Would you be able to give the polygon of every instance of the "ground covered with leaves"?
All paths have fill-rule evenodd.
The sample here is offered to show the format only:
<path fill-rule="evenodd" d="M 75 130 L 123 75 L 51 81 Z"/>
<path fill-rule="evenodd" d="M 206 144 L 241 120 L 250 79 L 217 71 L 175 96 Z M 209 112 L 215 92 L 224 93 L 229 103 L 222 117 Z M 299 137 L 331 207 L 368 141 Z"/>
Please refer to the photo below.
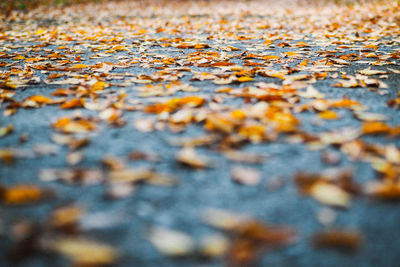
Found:
<path fill-rule="evenodd" d="M 1 211 L 0 260 L 2 266 L 189 266 L 316 266 L 397 266 L 399 259 L 400 234 L 398 230 L 400 190 L 400 45 L 400 5 L 396 2 L 372 2 L 352 5 L 314 4 L 274 1 L 183 1 L 153 2 L 139 1 L 78 5 L 55 9 L 38 8 L 24 13 L 14 12 L 0 23 L 0 191 Z"/>

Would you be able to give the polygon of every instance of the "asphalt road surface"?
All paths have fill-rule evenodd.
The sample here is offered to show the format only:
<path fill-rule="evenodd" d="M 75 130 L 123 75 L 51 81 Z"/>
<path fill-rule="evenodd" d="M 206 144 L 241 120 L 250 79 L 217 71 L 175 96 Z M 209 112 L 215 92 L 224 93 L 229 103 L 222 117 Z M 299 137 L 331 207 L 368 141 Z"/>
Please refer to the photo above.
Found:
<path fill-rule="evenodd" d="M 228 87 L 245 92 L 246 88 L 270 88 L 272 82 L 282 90 L 282 83 L 302 92 L 311 85 L 324 95 L 321 99 L 349 99 L 357 101 L 393 129 L 400 124 L 399 110 L 387 102 L 398 97 L 400 80 L 399 69 L 399 29 L 394 18 L 395 3 L 351 7 L 304 7 L 290 9 L 280 6 L 269 9 L 266 2 L 204 2 L 179 4 L 169 3 L 112 3 L 102 6 L 71 7 L 49 11 L 39 10 L 2 21 L 0 35 L 1 89 L 0 108 L 0 127 L 13 125 L 13 132 L 0 137 L 0 151 L 12 153 L 13 162 L 9 163 L 4 155 L 0 164 L 0 182 L 5 189 L 18 184 L 33 184 L 41 188 L 50 188 L 55 195 L 41 201 L 16 205 L 7 203 L 7 194 L 3 192 L 1 208 L 0 257 L 1 266 L 70 266 L 71 260 L 42 246 L 43 239 L 57 237 L 59 232 L 50 231 L 47 222 L 55 208 L 73 204 L 82 207 L 86 211 L 76 223 L 79 234 L 73 234 L 110 245 L 118 251 L 119 256 L 112 266 L 225 266 L 225 258 L 207 259 L 195 252 L 179 257 L 169 257 L 157 251 L 148 239 L 149 228 L 157 226 L 185 233 L 198 243 L 206 236 L 222 232 L 206 224 L 203 218 L 205 209 L 215 208 L 252 216 L 264 223 L 294 227 L 297 237 L 295 243 L 265 252 L 255 266 L 398 266 L 400 261 L 400 214 L 397 201 L 386 201 L 368 194 L 351 195 L 351 201 L 341 208 L 323 204 L 312 196 L 300 194 L 293 177 L 300 171 L 317 174 L 331 168 L 352 170 L 355 182 L 362 188 L 370 181 L 379 181 L 380 174 L 373 169 L 371 161 L 353 158 L 344 152 L 344 143 L 359 140 L 381 147 L 394 147 L 397 154 L 400 143 L 399 134 L 358 135 L 352 140 L 314 144 L 303 138 L 293 141 L 300 132 L 316 136 L 333 130 L 343 137 L 349 136 L 345 129 L 360 129 L 370 118 L 357 117 L 351 108 L 332 108 L 339 118 L 330 120 L 318 115 L 319 110 L 310 108 L 300 111 L 300 107 L 316 99 L 295 93 L 284 97 L 283 104 L 299 121 L 295 131 L 283 132 L 271 130 L 277 138 L 256 140 L 245 139 L 239 144 L 227 145 L 220 139 L 234 134 L 205 128 L 205 120 L 192 121 L 168 130 L 168 120 L 159 119 L 163 115 L 147 112 L 145 108 L 158 101 L 166 101 L 172 97 L 199 96 L 207 101 L 200 107 L 191 107 L 197 115 L 215 110 L 215 114 L 241 109 L 250 114 L 251 107 L 261 101 L 257 96 L 244 97 L 226 93 L 215 93 L 216 89 Z M 107 182 L 96 180 L 88 185 L 71 179 L 47 181 L 39 174 L 45 169 L 96 170 L 106 174 L 109 170 L 101 163 L 106 159 L 114 158 L 114 164 L 124 163 L 125 169 L 142 167 L 173 175 L 178 182 L 175 186 L 152 185 L 146 182 L 135 185 L 134 192 L 117 199 L 108 198 L 110 187 Z M 95 100 L 116 102 L 124 89 L 126 95 L 124 103 L 136 110 L 115 106 L 113 111 L 120 110 L 124 125 L 115 126 L 107 115 L 99 115 L 105 108 L 90 109 L 84 106 L 62 109 L 60 103 L 33 103 L 29 109 L 25 100 L 36 94 L 55 100 L 66 97 L 50 95 L 61 87 L 77 92 L 80 86 L 90 88 L 93 78 L 109 83 L 97 93 L 81 93 L 87 103 Z M 315 233 L 327 229 L 344 229 L 361 233 L 360 247 L 354 251 L 313 247 L 312 238 Z M 196 148 L 196 153 L 212 161 L 204 169 L 182 165 L 175 157 L 182 147 L 173 144 L 175 140 L 201 136 L 215 134 L 211 143 Z M 79 116 L 92 121 L 98 129 L 82 133 L 66 133 L 52 125 L 61 118 Z M 171 79 L 198 88 L 145 97 L 138 94 L 148 78 L 151 84 L 171 84 Z M 261 181 L 253 185 L 244 185 L 233 181 L 231 171 L 234 166 L 247 166 L 261 176 Z M 233 161 L 221 152 L 224 145 L 237 151 L 266 156 L 265 162 L 253 163 Z M 74 151 L 55 141 L 54 134 L 90 139 L 90 143 Z M 282 72 L 283 79 L 255 72 L 241 76 L 226 68 L 246 65 L 247 71 L 260 66 Z M 326 59 L 335 59 L 326 65 L 328 76 L 315 79 L 315 73 L 325 73 L 326 69 L 319 71 L 313 69 L 314 63 Z M 353 88 L 334 86 L 346 75 L 355 77 L 359 84 Z M 159 157 L 157 161 L 128 159 L 133 150 Z M 14 86 L 8 77 L 34 79 L 23 86 Z M 168 73 L 158 80 L 137 75 L 150 75 L 164 70 Z M 111 70 L 87 68 L 100 62 L 109 62 L 103 66 L 114 66 Z M 193 79 L 196 72 L 217 75 L 208 79 Z M 360 72 L 369 68 L 382 71 L 376 75 L 368 73 L 359 78 Z M 236 82 L 216 84 L 223 77 L 235 76 Z M 12 103 L 22 103 L 13 115 L 7 116 Z M 219 68 L 210 64 L 223 61 L 234 64 Z M 289 75 L 310 74 L 291 82 Z M 58 84 L 53 82 L 70 78 L 79 80 Z M 332 219 L 321 224 L 321 214 Z M 252 77 L 249 81 L 238 81 L 238 77 Z M 9 92 L 14 92 L 11 101 L 4 96 Z M 60 58 L 47 57 L 53 53 L 62 54 Z M 189 53 L 198 54 L 199 59 L 189 58 Z M 60 77 L 48 79 L 53 73 L 60 73 Z M 204 47 L 181 45 L 190 42 Z M 339 56 L 353 53 L 357 58 Z M 81 70 L 73 64 L 85 64 Z M 74 93 L 66 98 L 80 98 Z M 359 82 L 367 78 L 375 81 Z M 56 37 L 50 35 L 57 29 Z"/>

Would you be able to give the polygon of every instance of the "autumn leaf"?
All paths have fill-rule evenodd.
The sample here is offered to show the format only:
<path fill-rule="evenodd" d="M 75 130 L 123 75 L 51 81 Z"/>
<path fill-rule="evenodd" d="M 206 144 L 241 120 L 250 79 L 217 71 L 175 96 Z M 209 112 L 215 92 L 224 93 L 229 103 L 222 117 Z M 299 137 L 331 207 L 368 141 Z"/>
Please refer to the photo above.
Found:
<path fill-rule="evenodd" d="M 256 185 L 260 182 L 261 178 L 261 177 L 260 173 L 256 170 L 251 168 L 236 166 L 231 169 L 231 172 L 232 180 L 240 184 L 242 184 L 252 186 Z"/>
<path fill-rule="evenodd" d="M 371 195 L 371 196 L 379 199 L 391 201 L 398 200 L 400 199 L 400 184 L 394 182 L 389 180 L 390 181 L 378 182 L 372 182 L 368 184 L 367 183 L 366 190 L 367 194 Z"/>
<path fill-rule="evenodd" d="M 53 103 L 53 102 L 50 98 L 40 95 L 34 95 L 27 98 L 23 101 L 22 106 L 26 108 L 37 108 L 44 105 Z"/>
<path fill-rule="evenodd" d="M 75 264 L 83 266 L 100 266 L 114 263 L 117 259 L 118 255 L 115 249 L 108 245 L 96 242 L 83 239 L 73 238 L 60 238 L 50 243 L 51 249 L 67 257 L 72 260 Z"/>
<path fill-rule="evenodd" d="M 184 256 L 194 252 L 196 246 L 195 243 L 190 236 L 182 232 L 174 230 L 166 229 L 158 227 L 151 227 L 149 234 L 149 240 L 158 251 L 163 254 L 167 256 L 174 256 L 172 257 Z"/>
<path fill-rule="evenodd" d="M 271 249 L 289 245 L 295 241 L 296 237 L 295 231 L 289 227 L 265 224 L 248 216 L 237 214 L 222 210 L 208 209 L 203 216 L 206 223 L 226 231 L 231 235 L 231 242 L 227 252 L 226 257 L 229 266 L 241 266 L 251 264 L 257 261 L 262 254 Z"/>
<path fill-rule="evenodd" d="M 320 182 L 316 182 L 318 183 L 313 184 L 310 190 L 310 195 L 318 201 L 324 204 L 341 207 L 348 207 L 350 203 L 351 199 L 349 194 L 338 186 L 327 183 Z"/>
<path fill-rule="evenodd" d="M 82 119 L 71 119 L 67 117 L 65 117 L 60 119 L 56 122 L 51 125 L 57 130 L 67 133 L 83 133 L 92 131 L 96 129 L 98 129 L 97 128 L 96 124 L 88 120 Z"/>
<path fill-rule="evenodd" d="M 243 76 L 241 77 L 240 77 L 236 80 L 239 82 L 246 82 L 251 81 L 254 79 L 252 78 L 247 76 Z"/>
<path fill-rule="evenodd" d="M 374 70 L 370 69 L 372 68 L 367 68 L 369 69 L 365 69 L 360 71 L 359 70 L 360 74 L 367 75 L 377 75 L 386 74 L 387 72 L 388 71 Z"/>
<path fill-rule="evenodd" d="M 339 116 L 335 112 L 327 110 L 327 111 L 320 112 L 318 115 L 320 118 L 327 120 L 335 120 L 339 118 Z"/>
<path fill-rule="evenodd" d="M 337 230 L 328 230 L 320 232 L 314 235 L 313 239 L 313 243 L 316 247 L 325 248 L 330 248 L 341 249 L 345 251 L 351 252 L 358 249 L 361 246 L 363 239 L 361 234 L 355 231 L 345 230 Z"/>
<path fill-rule="evenodd" d="M 73 69 L 79 69 L 88 68 L 89 66 L 85 64 L 76 64 L 71 67 Z"/>
<path fill-rule="evenodd" d="M 306 197 L 325 206 L 310 211 L 323 226 L 332 225 L 336 219 L 362 225 L 368 216 L 357 218 L 358 198 L 373 211 L 377 201 L 398 201 L 400 197 L 400 162 L 398 110 L 400 106 L 400 95 L 398 91 L 399 33 L 400 18 L 396 1 L 369 1 L 320 5 L 311 1 L 305 5 L 252 1 L 160 1 L 101 1 L 87 5 L 88 0 L 71 0 L 61 7 L 33 6 L 40 1 L 2 1 L 1 6 L 24 7 L 23 12 L 5 8 L 0 33 L 0 105 L 2 113 L 0 131 L 0 163 L 4 182 L 39 178 L 41 183 L 57 183 L 61 202 L 74 201 L 51 209 L 34 206 L 18 208 L 18 218 L 5 209 L 6 230 L 2 232 L 6 243 L 4 248 L 12 263 L 28 255 L 41 262 L 43 254 L 52 251 L 69 259 L 74 266 L 97 266 L 125 264 L 131 256 L 120 261 L 115 248 L 89 239 L 90 235 L 101 236 L 115 215 L 105 210 L 121 207 L 123 203 L 138 202 L 137 210 L 123 215 L 140 230 L 150 218 L 165 225 L 151 227 L 146 236 L 155 249 L 146 254 L 132 252 L 133 261 L 146 265 L 156 250 L 165 256 L 189 256 L 183 265 L 201 265 L 200 257 L 225 259 L 226 266 L 248 266 L 257 263 L 264 253 L 292 243 L 296 236 L 292 227 L 270 224 L 245 215 L 215 210 L 206 214 L 205 223 L 215 228 L 211 234 L 206 228 L 189 235 L 190 227 L 196 226 L 197 204 L 235 206 L 243 194 L 255 195 L 249 211 L 253 213 L 264 195 L 273 194 L 288 181 L 283 173 L 292 176 L 300 196 L 289 196 L 293 190 L 281 190 L 282 200 L 276 207 L 291 211 L 294 203 Z M 314 247 L 340 248 L 350 252 L 361 246 L 363 239 L 359 230 L 327 229 L 319 233 L 314 226 L 310 229 Z M 54 195 L 45 187 L 26 183 L 0 186 L 0 197 L 5 206 L 34 204 Z M 221 185 L 225 182 L 241 184 L 215 189 L 219 197 L 217 204 L 203 186 Z M 126 226 L 110 230 L 117 245 L 121 246 Z M 394 229 L 388 224 L 372 226 L 383 230 L 381 241 L 393 245 L 386 237 Z M 198 190 L 199 194 L 193 198 L 194 204 L 181 205 L 183 195 Z M 396 212 L 388 207 L 385 211 L 389 222 Z M 225 198 L 231 189 L 238 190 L 236 198 Z M 177 186 L 181 174 L 183 186 L 175 188 L 152 188 Z M 298 166 L 312 172 L 293 172 Z M 141 245 L 141 237 L 128 239 Z M 354 170 L 338 167 L 349 163 Z M 164 201 L 163 195 L 179 196 Z M 332 208 L 348 208 L 346 213 Z M 174 224 L 185 231 L 171 229 Z M 138 221 L 133 220 L 132 214 L 141 217 Z M 383 256 L 377 249 L 375 259 Z M 178 264 L 175 259 L 169 259 L 171 265 Z M 395 265 L 388 257 L 388 265 Z"/>
<path fill-rule="evenodd" d="M 0 187 L 0 193 L 2 201 L 6 204 L 11 205 L 31 204 L 42 200 L 50 196 L 51 196 L 51 191 L 43 189 L 34 185 L 29 185 L 21 184 L 16 186 L 6 187 Z"/>
<path fill-rule="evenodd" d="M 66 102 L 59 106 L 63 109 L 66 109 L 79 108 L 84 106 L 84 101 L 83 99 L 79 99 L 75 98 Z"/>
<path fill-rule="evenodd" d="M 211 161 L 203 156 L 199 155 L 193 148 L 186 147 L 188 148 L 184 148 L 177 153 L 176 156 L 176 160 L 180 163 L 193 168 L 206 168 L 211 166 Z"/>
<path fill-rule="evenodd" d="M 14 127 L 11 123 L 10 125 L 2 127 L 0 127 L 0 138 L 4 137 L 10 134 L 14 131 Z"/>

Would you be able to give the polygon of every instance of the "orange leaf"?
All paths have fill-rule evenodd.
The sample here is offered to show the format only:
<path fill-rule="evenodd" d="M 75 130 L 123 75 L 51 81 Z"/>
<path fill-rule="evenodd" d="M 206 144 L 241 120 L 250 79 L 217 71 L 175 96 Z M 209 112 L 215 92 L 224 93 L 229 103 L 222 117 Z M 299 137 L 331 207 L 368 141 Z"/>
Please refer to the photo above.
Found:
<path fill-rule="evenodd" d="M 39 104 L 49 104 L 53 102 L 51 99 L 40 95 L 34 95 L 26 99 L 32 101 L 33 101 Z"/>
<path fill-rule="evenodd" d="M 321 112 L 317 115 L 321 118 L 327 120 L 334 120 L 339 118 L 338 114 L 332 111 L 328 110 L 326 111 Z"/>
<path fill-rule="evenodd" d="M 239 82 L 246 82 L 251 81 L 254 79 L 252 78 L 247 76 L 243 76 L 241 77 L 240 77 L 236 80 Z"/>
<path fill-rule="evenodd" d="M 91 131 L 97 129 L 97 128 L 96 124 L 90 121 L 84 119 L 80 119 L 72 120 L 69 118 L 65 117 L 60 119 L 55 123 L 52 126 L 56 129 L 62 132 L 69 133 L 82 133 Z"/>
<path fill-rule="evenodd" d="M 83 107 L 84 103 L 84 99 L 79 99 L 75 98 L 73 99 L 69 100 L 71 101 L 66 102 L 60 106 L 63 109 L 67 109 Z"/>
<path fill-rule="evenodd" d="M 83 64 L 76 64 L 71 67 L 71 68 L 78 69 L 87 68 L 90 66 Z"/>
<path fill-rule="evenodd" d="M 234 110 L 231 112 L 231 116 L 236 119 L 242 120 L 246 118 L 246 114 L 241 110 Z"/>
<path fill-rule="evenodd" d="M 1 187 L 0 192 L 1 198 L 5 204 L 11 204 L 15 205 L 22 204 L 27 204 L 41 200 L 42 200 L 45 195 L 46 195 L 44 190 L 39 188 L 39 187 L 32 185 L 18 185 L 6 188 Z"/>
<path fill-rule="evenodd" d="M 362 130 L 361 130 L 363 134 L 375 134 L 390 133 L 392 129 L 393 128 L 389 126 L 385 123 L 381 122 L 364 122 L 362 125 Z"/>

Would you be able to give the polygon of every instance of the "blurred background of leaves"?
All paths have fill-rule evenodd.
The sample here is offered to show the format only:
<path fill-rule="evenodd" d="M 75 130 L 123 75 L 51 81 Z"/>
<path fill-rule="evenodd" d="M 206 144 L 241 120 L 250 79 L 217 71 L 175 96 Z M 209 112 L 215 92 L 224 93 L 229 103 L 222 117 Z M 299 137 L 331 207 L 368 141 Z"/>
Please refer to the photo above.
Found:
<path fill-rule="evenodd" d="M 26 10 L 37 7 L 37 6 L 42 5 L 52 5 L 59 6 L 79 3 L 92 2 L 99 2 L 104 0 L 0 0 L 0 12 L 7 13 L 11 12 L 13 10 Z"/>
<path fill-rule="evenodd" d="M 41 5 L 46 6 L 63 6 L 67 5 L 83 3 L 92 2 L 106 2 L 111 0 L 0 0 L 0 14 L 10 14 L 14 10 L 22 10 L 22 11 L 31 9 L 37 7 Z M 351 5 L 357 2 L 374 1 L 372 0 L 293 0 L 293 2 L 304 4 L 317 3 L 326 3 L 343 4 L 347 4 Z M 141 1 L 139 0 L 121 0 L 124 1 Z M 400 4 L 400 0 L 393 0 L 396 1 Z M 197 1 L 195 0 L 185 0 L 188 1 Z M 115 1 L 122 1 L 120 0 L 112 0 Z M 219 1 L 217 0 L 209 0 L 212 1 Z M 170 0 L 163 0 L 168 1 Z M 381 0 L 374 0 L 379 1 Z M 180 1 L 176 0 L 174 1 Z"/>

